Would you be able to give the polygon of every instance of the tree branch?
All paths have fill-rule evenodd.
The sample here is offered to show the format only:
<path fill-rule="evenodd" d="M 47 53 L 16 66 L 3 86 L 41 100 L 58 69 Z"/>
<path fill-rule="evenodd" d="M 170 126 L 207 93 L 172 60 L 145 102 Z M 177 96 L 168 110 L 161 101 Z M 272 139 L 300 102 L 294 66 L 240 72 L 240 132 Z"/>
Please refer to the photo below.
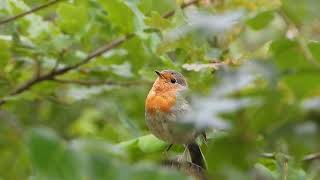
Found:
<path fill-rule="evenodd" d="M 303 161 L 307 161 L 307 162 L 316 160 L 320 160 L 320 153 L 318 152 L 319 153 L 315 153 L 304 156 Z"/>
<path fill-rule="evenodd" d="M 64 84 L 75 84 L 87 86 L 90 86 L 95 85 L 93 86 L 102 85 L 109 85 L 124 86 L 126 87 L 138 85 L 152 83 L 148 81 L 132 81 L 120 82 L 108 80 L 76 80 L 58 79 L 54 78 L 52 81 Z"/>
<path fill-rule="evenodd" d="M 192 163 L 191 162 L 183 161 L 182 162 L 174 160 L 165 160 L 162 164 L 166 167 L 178 169 L 179 170 L 187 175 L 192 176 L 196 179 L 199 180 L 207 180 L 208 178 L 205 170 L 199 166 Z"/>
<path fill-rule="evenodd" d="M 316 160 L 320 160 L 320 152 L 318 152 L 316 153 L 308 154 L 303 157 L 302 160 L 304 162 L 310 162 Z M 260 157 L 268 159 L 276 159 L 276 154 L 274 153 L 262 153 L 261 152 Z M 288 155 L 284 155 L 283 153 L 283 158 L 287 160 L 293 159 L 292 158 L 292 156 Z"/>
<path fill-rule="evenodd" d="M 199 2 L 199 0 L 192 0 L 186 3 L 183 3 L 180 8 L 184 9 L 185 8 L 189 6 L 193 5 Z M 161 17 L 165 18 L 168 18 L 174 15 L 175 11 L 176 10 L 171 10 L 173 11 L 170 11 L 166 13 Z"/>
<path fill-rule="evenodd" d="M 70 66 L 67 66 L 65 67 L 52 72 L 49 76 L 52 77 L 54 77 L 65 73 L 71 70 L 78 68 L 78 67 L 88 63 L 89 62 L 96 57 L 97 57 L 108 51 L 117 47 L 123 43 L 124 42 L 134 37 L 134 34 L 128 34 L 128 35 L 118 38 L 112 41 L 104 46 L 101 47 L 96 50 L 88 55 L 84 60 L 80 62 Z M 51 79 L 53 78 L 48 78 Z"/>
<path fill-rule="evenodd" d="M 19 86 L 9 94 L 9 96 L 13 96 L 21 93 L 27 90 L 34 85 L 47 80 L 53 80 L 55 77 L 63 74 L 74 69 L 78 68 L 78 67 L 87 63 L 94 58 L 118 46 L 124 42 L 125 41 L 133 37 L 133 34 L 129 34 L 131 35 L 124 36 L 116 39 L 107 44 L 91 53 L 82 61 L 73 65 L 64 67 L 65 68 L 58 69 L 31 79 L 23 84 Z M 0 105 L 4 104 L 7 101 L 3 99 L 1 100 L 0 101 Z"/>
<path fill-rule="evenodd" d="M 9 94 L 9 96 L 13 96 L 21 93 L 29 89 L 34 85 L 42 82 L 48 80 L 54 80 L 56 76 L 58 76 L 66 73 L 81 66 L 90 62 L 94 58 L 99 56 L 108 51 L 117 47 L 135 36 L 136 35 L 132 33 L 115 39 L 109 43 L 96 50 L 91 53 L 82 61 L 73 65 L 67 66 L 60 69 L 55 70 L 31 79 L 27 81 L 23 84 L 19 86 Z M 40 6 L 19 15 L 16 15 L 19 17 L 12 17 L 13 20 L 31 13 L 41 9 L 48 6 L 49 2 L 47 4 Z M 197 0 L 193 0 L 188 3 L 182 5 L 181 8 L 185 8 L 199 1 Z M 170 12 L 164 15 L 163 17 L 168 18 L 174 14 L 174 11 L 170 11 Z M 0 106 L 6 103 L 6 99 L 0 99 Z M 55 1 L 50 1 L 50 4 L 55 3 L 62 0 L 53 0 Z M 8 20 L 5 21 L 9 22 Z"/>
<path fill-rule="evenodd" d="M 53 0 L 51 1 L 50 1 L 46 3 L 33 8 L 28 11 L 23 12 L 14 16 L 6 18 L 7 19 L 0 20 L 0 26 L 2 25 L 18 19 L 25 16 L 40 10 L 55 4 L 63 0 Z"/>

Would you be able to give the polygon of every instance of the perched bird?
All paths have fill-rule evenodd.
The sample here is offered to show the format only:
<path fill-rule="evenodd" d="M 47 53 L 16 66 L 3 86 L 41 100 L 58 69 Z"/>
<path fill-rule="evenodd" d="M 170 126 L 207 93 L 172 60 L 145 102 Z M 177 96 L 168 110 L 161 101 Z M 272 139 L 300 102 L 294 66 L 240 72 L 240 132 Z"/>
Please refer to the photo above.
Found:
<path fill-rule="evenodd" d="M 171 144 L 182 144 L 186 146 L 190 154 L 191 162 L 205 169 L 205 163 L 199 146 L 196 142 L 196 138 L 203 133 L 198 131 L 194 128 L 189 126 L 183 122 L 183 118 L 187 113 L 191 111 L 190 106 L 185 98 L 185 93 L 188 89 L 187 83 L 183 75 L 177 72 L 170 70 L 164 70 L 160 72 L 155 71 L 158 76 L 153 85 L 146 99 L 145 106 L 145 116 L 147 125 L 151 132 L 157 137 L 162 140 Z"/>

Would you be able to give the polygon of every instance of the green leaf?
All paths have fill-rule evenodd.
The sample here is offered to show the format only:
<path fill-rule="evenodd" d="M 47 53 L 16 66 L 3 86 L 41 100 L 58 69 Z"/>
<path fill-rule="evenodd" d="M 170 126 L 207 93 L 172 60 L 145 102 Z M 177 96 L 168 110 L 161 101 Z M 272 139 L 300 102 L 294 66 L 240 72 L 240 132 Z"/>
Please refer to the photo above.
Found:
<path fill-rule="evenodd" d="M 266 12 L 262 12 L 258 14 L 254 17 L 248 20 L 247 23 L 252 29 L 257 30 L 263 29 L 265 27 L 273 20 L 274 16 L 273 11 L 264 11 Z"/>
<path fill-rule="evenodd" d="M 97 128 L 97 120 L 101 117 L 100 113 L 93 109 L 86 109 L 82 114 L 71 126 L 70 128 L 70 132 L 73 136 L 75 135 L 80 136 L 93 135 L 98 131 Z"/>
<path fill-rule="evenodd" d="M 144 18 L 145 18 L 143 13 L 140 11 L 136 5 L 137 4 L 133 2 L 135 1 L 127 1 L 125 2 L 126 4 L 131 10 L 134 14 L 134 32 L 138 34 L 137 35 L 141 36 L 143 39 L 144 35 L 144 30 L 146 27 L 145 23 L 144 22 Z"/>
<path fill-rule="evenodd" d="M 122 142 L 119 144 L 118 145 L 122 148 L 126 149 L 127 150 L 134 151 L 139 150 L 145 153 L 152 153 L 161 151 L 166 147 L 167 143 L 155 137 L 154 135 L 150 134 L 148 135 L 142 136 L 138 138 L 127 141 Z"/>
<path fill-rule="evenodd" d="M 172 0 L 160 0 L 162 1 L 156 0 L 140 0 L 139 7 L 144 14 L 148 14 L 154 11 L 158 12 L 159 14 L 163 14 L 169 11 L 173 10 L 177 8 L 176 6 L 176 2 Z"/>
<path fill-rule="evenodd" d="M 118 144 L 119 146 L 120 147 L 126 150 L 132 151 L 136 149 L 138 149 L 138 145 L 139 139 L 137 138 L 135 139 L 134 139 L 127 141 L 122 142 Z"/>
<path fill-rule="evenodd" d="M 149 135 L 143 136 L 138 139 L 138 145 L 142 152 L 148 153 L 157 152 L 158 152 L 164 149 L 167 144 L 163 141 L 155 137 L 155 136 L 151 134 Z"/>
<path fill-rule="evenodd" d="M 274 57 L 274 60 L 280 69 L 289 69 L 304 68 L 308 68 L 312 67 L 312 64 L 307 60 L 306 59 L 302 50 L 297 41 L 293 40 L 285 39 L 280 39 L 273 42 L 272 41 L 271 47 L 270 49 Z"/>
<path fill-rule="evenodd" d="M 273 54 L 275 62 L 282 71 L 289 73 L 283 77 L 284 82 L 287 84 L 297 97 L 303 97 L 311 94 L 309 93 L 316 93 L 319 88 L 318 82 L 320 81 L 319 74 L 314 68 L 313 64 L 308 61 L 304 55 L 303 51 L 297 41 L 285 39 L 279 39 L 281 40 L 274 41 L 271 45 L 271 50 Z M 308 47 L 312 53 L 316 58 L 318 55 L 319 45 L 316 43 L 309 43 Z"/>
<path fill-rule="evenodd" d="M 51 42 L 55 49 L 60 52 L 68 48 L 72 45 L 73 41 L 74 40 L 69 37 L 71 36 L 60 34 L 56 36 L 55 39 Z"/>
<path fill-rule="evenodd" d="M 314 42 L 310 42 L 308 45 L 308 49 L 309 48 L 315 60 L 316 59 L 320 64 L 320 42 L 312 41 Z"/>
<path fill-rule="evenodd" d="M 0 67 L 3 68 L 7 63 L 10 58 L 11 55 L 10 51 L 10 47 L 8 42 L 3 40 L 0 40 Z"/>
<path fill-rule="evenodd" d="M 60 3 L 58 9 L 57 8 L 57 13 L 59 17 L 58 19 L 58 23 L 61 29 L 67 33 L 74 34 L 72 33 L 80 32 L 84 30 L 86 25 L 88 21 L 87 9 L 84 7 L 80 6 L 76 6 L 69 3 Z"/>
<path fill-rule="evenodd" d="M 253 143 L 244 139 L 238 135 L 232 135 L 228 134 L 230 135 L 215 139 L 215 141 L 209 142 L 209 146 L 206 152 L 205 151 L 205 156 L 207 160 L 209 169 L 212 172 L 218 172 L 224 174 L 228 174 L 228 171 L 224 171 L 227 166 L 230 170 L 233 168 L 240 170 L 240 169 L 245 170 L 249 168 L 252 160 L 250 156 L 250 152 L 254 151 L 255 147 Z M 241 154 L 241 156 L 238 155 Z"/>
<path fill-rule="evenodd" d="M 261 163 L 257 163 L 255 166 L 256 172 L 257 170 L 256 174 L 257 173 L 259 178 L 268 179 L 276 179 L 276 174 L 272 171 L 262 164 Z"/>
<path fill-rule="evenodd" d="M 286 14 L 294 21 L 300 24 L 303 24 L 308 23 L 316 19 L 320 18 L 319 12 L 320 2 L 320 1 L 316 0 L 306 0 L 302 1 L 290 0 L 282 0 L 282 6 Z"/>
<path fill-rule="evenodd" d="M 308 69 L 304 70 L 300 70 L 302 71 L 297 70 L 296 73 L 285 76 L 283 78 L 284 81 L 295 94 L 298 98 L 309 96 L 316 94 L 320 92 L 320 83 L 319 85 L 320 79 L 320 74 L 319 72 L 315 72 L 312 70 L 311 69 L 308 73 Z"/>
<path fill-rule="evenodd" d="M 151 27 L 154 28 L 158 29 L 163 30 L 170 27 L 170 21 L 168 21 L 168 20 L 161 17 L 159 13 L 155 12 L 152 12 L 150 17 L 149 17 L 145 19 L 145 23 Z"/>
<path fill-rule="evenodd" d="M 61 141 L 61 140 L 55 133 L 48 129 L 44 128 L 37 128 L 29 130 L 26 137 L 27 141 L 27 145 L 29 149 L 32 162 L 34 166 L 36 175 L 40 179 L 79 179 L 80 174 L 75 157 L 75 154 L 70 151 Z"/>
<path fill-rule="evenodd" d="M 119 28 L 122 33 L 130 33 L 134 31 L 134 18 L 135 14 L 132 11 L 127 5 L 124 1 L 120 0 L 104 1 L 106 0 L 98 0 L 107 12 L 107 16 L 111 23 L 118 28 Z"/>

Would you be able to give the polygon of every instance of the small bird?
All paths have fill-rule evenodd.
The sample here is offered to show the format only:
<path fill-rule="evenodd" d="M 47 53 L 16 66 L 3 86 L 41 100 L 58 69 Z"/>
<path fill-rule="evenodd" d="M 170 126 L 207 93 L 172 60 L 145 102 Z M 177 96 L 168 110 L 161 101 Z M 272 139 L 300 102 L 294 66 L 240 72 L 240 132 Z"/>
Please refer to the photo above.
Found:
<path fill-rule="evenodd" d="M 151 132 L 158 138 L 170 144 L 169 148 L 173 144 L 182 144 L 186 146 L 190 154 L 191 159 L 192 163 L 196 164 L 206 170 L 204 159 L 199 146 L 196 142 L 196 138 L 203 133 L 198 131 L 193 127 L 188 126 L 187 124 L 183 122 L 183 118 L 187 113 L 191 111 L 191 108 L 187 101 L 185 97 L 185 93 L 188 89 L 187 83 L 183 75 L 177 72 L 170 70 L 164 70 L 160 72 L 155 71 L 158 76 L 153 85 L 146 99 L 145 106 L 145 116 L 147 125 Z"/>

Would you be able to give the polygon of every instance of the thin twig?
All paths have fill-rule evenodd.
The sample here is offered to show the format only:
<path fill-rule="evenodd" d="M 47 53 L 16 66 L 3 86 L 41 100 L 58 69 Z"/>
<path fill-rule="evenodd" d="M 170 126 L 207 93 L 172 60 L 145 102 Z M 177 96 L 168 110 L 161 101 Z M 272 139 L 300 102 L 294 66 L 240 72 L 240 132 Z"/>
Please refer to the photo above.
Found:
<path fill-rule="evenodd" d="M 106 52 L 118 46 L 130 38 L 134 36 L 131 34 L 114 40 L 102 47 L 91 53 L 82 61 L 73 65 L 62 68 L 40 76 L 38 78 L 34 78 L 28 81 L 24 84 L 19 87 L 10 94 L 11 96 L 14 95 L 18 94 L 28 89 L 35 84 L 47 80 L 53 80 L 54 78 L 55 77 L 65 73 L 71 70 L 78 68 L 78 67 L 87 63 L 91 60 L 98 56 L 99 56 L 105 52 Z"/>
<path fill-rule="evenodd" d="M 318 69 L 312 68 L 298 68 L 300 69 L 293 68 L 289 68 L 291 69 L 286 69 L 280 72 L 280 75 L 287 76 L 291 75 L 306 74 L 313 74 L 318 75 L 320 72 Z"/>
<path fill-rule="evenodd" d="M 50 6 L 55 4 L 63 0 L 54 0 L 50 1 L 46 3 L 33 8 L 29 10 L 16 15 L 11 17 L 5 18 L 7 19 L 0 20 L 0 26 L 2 25 L 18 19 L 27 15 L 31 14 L 35 12 L 43 9 Z"/>
<path fill-rule="evenodd" d="M 308 162 L 309 161 L 320 160 L 320 153 L 314 153 L 312 154 L 306 155 L 303 159 L 303 161 L 307 161 Z"/>
<path fill-rule="evenodd" d="M 96 57 L 97 57 L 108 51 L 117 47 L 123 43 L 124 42 L 134 37 L 134 34 L 128 34 L 128 35 L 118 38 L 112 41 L 104 46 L 101 47 L 96 50 L 88 55 L 84 60 L 80 62 L 73 65 L 67 66 L 63 68 L 59 69 L 55 71 L 50 74 L 48 74 L 49 78 L 47 79 L 53 79 L 51 78 L 65 73 L 69 71 L 77 68 L 87 63 Z"/>
<path fill-rule="evenodd" d="M 179 7 L 182 9 L 183 9 L 191 5 L 195 4 L 199 2 L 199 0 L 192 0 L 186 3 L 184 3 Z M 168 18 L 174 15 L 175 14 L 175 10 L 171 10 L 173 11 L 170 11 L 166 13 L 161 17 L 165 18 Z"/>
<path fill-rule="evenodd" d="M 147 84 L 151 82 L 147 81 L 127 81 L 123 82 L 119 81 L 103 80 L 75 80 L 65 79 L 61 79 L 53 78 L 52 81 L 64 84 L 75 84 L 79 85 L 90 86 L 95 85 L 93 86 L 102 85 L 108 85 L 123 86 L 127 87 L 132 86 L 144 84 Z"/>
<path fill-rule="evenodd" d="M 268 159 L 275 159 L 275 154 L 273 153 L 261 153 L 260 156 L 261 157 Z"/>
<path fill-rule="evenodd" d="M 320 152 L 315 153 L 309 154 L 308 154 L 303 157 L 301 161 L 308 162 L 316 160 L 320 160 Z M 259 156 L 263 158 L 270 159 L 274 159 L 275 161 L 276 157 L 276 154 L 274 153 L 261 153 Z M 288 161 L 288 160 L 292 159 L 292 156 L 288 155 L 284 155 L 283 153 L 283 158 Z"/>

